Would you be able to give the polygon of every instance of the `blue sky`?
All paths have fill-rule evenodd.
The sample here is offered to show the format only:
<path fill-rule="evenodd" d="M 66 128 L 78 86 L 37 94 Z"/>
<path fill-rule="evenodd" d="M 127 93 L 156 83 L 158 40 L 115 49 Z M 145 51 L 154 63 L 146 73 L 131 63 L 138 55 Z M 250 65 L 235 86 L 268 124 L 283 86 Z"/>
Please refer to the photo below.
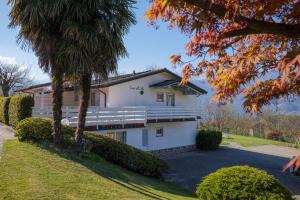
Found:
<path fill-rule="evenodd" d="M 155 29 L 155 27 L 148 25 L 145 19 L 144 14 L 149 5 L 149 0 L 138 0 L 135 11 L 137 20 L 137 24 L 131 27 L 130 32 L 124 39 L 130 57 L 120 60 L 119 65 L 119 72 L 131 72 L 134 70 L 141 71 L 151 66 L 167 67 L 168 68 L 174 70 L 168 58 L 173 54 L 180 53 L 184 53 L 184 47 L 188 38 L 176 30 L 169 30 L 166 24 L 160 24 L 159 29 Z M 6 5 L 6 1 L 0 1 L 0 59 L 5 58 L 12 62 L 16 62 L 20 64 L 31 66 L 31 74 L 35 81 L 45 81 L 49 79 L 47 74 L 42 73 L 38 66 L 37 59 L 33 52 L 24 52 L 16 42 L 17 30 L 8 29 L 9 19 L 8 14 L 10 9 L 8 5 Z M 175 70 L 179 72 L 180 68 Z"/>

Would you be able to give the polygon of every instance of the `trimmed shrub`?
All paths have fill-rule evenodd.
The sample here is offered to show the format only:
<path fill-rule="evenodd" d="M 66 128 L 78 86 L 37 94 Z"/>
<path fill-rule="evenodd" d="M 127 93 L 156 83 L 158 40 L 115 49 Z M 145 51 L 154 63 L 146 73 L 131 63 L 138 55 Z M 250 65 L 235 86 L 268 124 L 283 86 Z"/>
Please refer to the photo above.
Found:
<path fill-rule="evenodd" d="M 85 143 L 90 143 L 90 151 L 109 161 L 110 161 L 123 167 L 136 172 L 143 175 L 148 176 L 159 178 L 162 178 L 163 173 L 169 169 L 168 165 L 163 161 L 152 154 L 143 151 L 125 144 L 119 142 L 90 132 L 85 132 L 84 137 Z M 52 142 L 52 122 L 50 119 L 40 118 L 26 118 L 18 123 L 15 129 L 15 136 L 21 141 L 46 142 Z M 62 130 L 63 144 L 66 146 L 75 144 L 74 135 L 74 129 L 64 125 L 62 125 Z"/>
<path fill-rule="evenodd" d="M 283 140 L 283 133 L 281 132 L 275 131 L 271 131 L 266 133 L 266 137 L 269 139 L 276 140 Z"/>
<path fill-rule="evenodd" d="M 218 148 L 222 141 L 222 132 L 218 131 L 210 130 L 201 130 L 197 133 L 196 140 L 196 145 L 198 149 L 207 150 L 211 150 L 216 149 Z"/>
<path fill-rule="evenodd" d="M 27 118 L 25 119 L 24 119 L 18 123 L 15 129 L 15 136 L 21 141 L 29 140 L 32 141 L 36 142 L 49 141 L 52 139 L 52 134 L 51 136 L 52 130 L 51 121 L 47 119 L 39 118 Z"/>
<path fill-rule="evenodd" d="M 15 136 L 21 141 L 45 142 L 49 142 L 52 141 L 52 122 L 50 119 L 42 118 L 28 118 L 24 119 L 18 123 L 15 129 Z M 62 125 L 62 129 L 63 143 L 65 144 L 72 143 L 73 138 L 74 134 L 74 130 L 68 126 Z"/>
<path fill-rule="evenodd" d="M 0 97 L 0 120 L 1 122 L 7 124 L 5 125 L 9 125 L 9 109 L 10 97 Z"/>
<path fill-rule="evenodd" d="M 230 200 L 243 199 L 260 200 L 264 199 L 273 200 L 292 200 L 291 193 L 282 186 L 280 184 L 276 178 L 272 176 L 267 174 L 265 171 L 250 167 L 246 166 L 233 166 L 235 167 L 224 168 L 217 171 L 208 175 L 197 188 L 196 191 L 197 196 L 202 200 L 213 199 L 225 199 Z"/>
<path fill-rule="evenodd" d="M 98 135 L 94 133 L 89 132 L 85 132 L 84 135 L 85 139 L 86 139 L 92 143 L 91 151 L 103 158 L 114 163 L 143 175 L 148 176 L 159 178 L 162 178 L 163 173 L 169 169 L 168 165 L 162 160 L 150 153 L 146 152 L 125 144 L 119 142 L 103 136 Z"/>
<path fill-rule="evenodd" d="M 34 100 L 32 96 L 23 94 L 12 96 L 9 105 L 9 124 L 13 126 L 14 127 L 16 127 L 17 123 L 22 120 L 26 118 L 31 117 L 32 113 L 32 108 L 34 105 Z"/>

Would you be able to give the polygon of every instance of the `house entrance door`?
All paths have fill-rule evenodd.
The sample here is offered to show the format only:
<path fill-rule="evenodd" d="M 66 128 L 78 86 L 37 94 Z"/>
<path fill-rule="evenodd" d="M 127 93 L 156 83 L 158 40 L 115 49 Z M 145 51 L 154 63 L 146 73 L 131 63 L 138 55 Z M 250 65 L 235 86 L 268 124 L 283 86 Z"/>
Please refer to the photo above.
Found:
<path fill-rule="evenodd" d="M 167 93 L 166 96 L 166 105 L 169 106 L 175 106 L 175 94 L 173 93 Z"/>
<path fill-rule="evenodd" d="M 145 149 L 146 151 L 147 149 L 147 148 L 149 144 L 148 141 L 149 143 L 148 138 L 148 129 L 143 129 L 142 132 L 142 145 Z"/>

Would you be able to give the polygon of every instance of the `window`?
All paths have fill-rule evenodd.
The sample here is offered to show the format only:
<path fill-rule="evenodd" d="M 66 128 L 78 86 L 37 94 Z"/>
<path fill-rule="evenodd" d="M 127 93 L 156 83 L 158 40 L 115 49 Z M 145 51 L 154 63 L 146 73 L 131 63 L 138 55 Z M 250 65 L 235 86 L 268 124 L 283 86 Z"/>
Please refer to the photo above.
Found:
<path fill-rule="evenodd" d="M 116 140 L 122 143 L 126 143 L 126 131 L 118 131 L 120 132 L 116 132 L 115 140 Z"/>
<path fill-rule="evenodd" d="M 157 92 L 157 94 L 156 101 L 159 102 L 164 102 L 164 93 L 162 92 Z"/>
<path fill-rule="evenodd" d="M 109 132 L 106 134 L 106 138 L 107 137 L 111 139 L 115 139 L 114 136 L 114 132 Z"/>
<path fill-rule="evenodd" d="M 166 96 L 166 105 L 169 106 L 175 106 L 175 94 L 173 93 L 167 93 Z"/>
<path fill-rule="evenodd" d="M 106 137 L 111 138 L 109 139 L 113 139 L 122 143 L 126 143 L 126 135 L 127 135 L 126 131 L 119 131 L 115 132 L 108 132 L 106 133 Z"/>
<path fill-rule="evenodd" d="M 163 137 L 163 128 L 159 127 L 157 128 L 156 129 L 156 137 Z"/>

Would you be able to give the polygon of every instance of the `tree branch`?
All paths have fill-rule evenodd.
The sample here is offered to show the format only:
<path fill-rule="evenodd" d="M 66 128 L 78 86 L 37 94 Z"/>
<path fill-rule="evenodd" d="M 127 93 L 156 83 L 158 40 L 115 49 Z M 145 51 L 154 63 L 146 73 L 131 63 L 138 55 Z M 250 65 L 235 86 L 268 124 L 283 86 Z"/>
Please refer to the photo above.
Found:
<path fill-rule="evenodd" d="M 1 61 L 0 62 L 0 85 L 2 88 L 4 95 L 7 96 L 9 92 L 10 91 L 14 89 L 15 87 L 19 86 L 23 86 L 29 83 L 30 83 L 30 79 L 27 76 L 29 72 L 29 70 L 28 68 L 22 69 L 21 65 L 5 63 Z"/>
<path fill-rule="evenodd" d="M 234 30 L 226 32 L 223 34 L 221 36 L 222 39 L 227 38 L 239 36 L 241 36 L 253 34 L 257 34 L 261 33 L 257 31 L 249 28 L 244 28 L 242 29 Z"/>
<path fill-rule="evenodd" d="M 233 19 L 237 22 L 246 22 L 247 26 L 246 28 L 251 30 L 254 32 L 248 31 L 250 32 L 246 32 L 246 34 L 266 34 L 281 35 L 288 37 L 296 38 L 300 37 L 300 24 L 293 25 L 289 24 L 281 23 L 277 23 L 260 20 L 253 19 L 249 18 L 239 15 L 238 15 Z M 215 4 L 208 0 L 181 0 L 184 2 L 197 7 L 211 12 L 218 16 L 218 17 L 222 18 L 227 14 L 228 10 L 222 6 Z M 229 13 L 231 17 L 232 15 L 233 17 L 233 13 Z M 238 32 L 234 34 L 237 36 Z M 245 33 L 240 32 L 242 33 L 240 34 L 245 34 Z"/>

